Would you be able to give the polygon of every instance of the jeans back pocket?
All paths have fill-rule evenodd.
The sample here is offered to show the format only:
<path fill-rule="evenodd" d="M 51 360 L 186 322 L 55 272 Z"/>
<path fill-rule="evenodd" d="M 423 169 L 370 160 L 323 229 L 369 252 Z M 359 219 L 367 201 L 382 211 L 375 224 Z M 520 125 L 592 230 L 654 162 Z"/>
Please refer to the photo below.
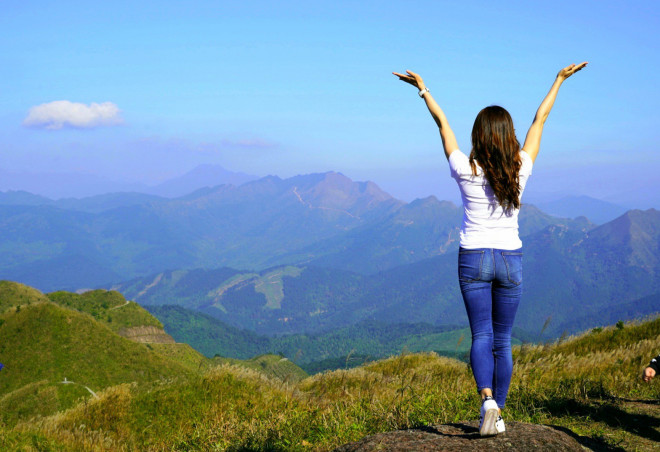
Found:
<path fill-rule="evenodd" d="M 459 279 L 465 282 L 478 281 L 482 279 L 482 268 L 485 251 L 483 250 L 459 250 Z"/>
<path fill-rule="evenodd" d="M 502 257 L 506 266 L 508 280 L 512 283 L 519 286 L 522 282 L 522 252 L 502 252 Z"/>

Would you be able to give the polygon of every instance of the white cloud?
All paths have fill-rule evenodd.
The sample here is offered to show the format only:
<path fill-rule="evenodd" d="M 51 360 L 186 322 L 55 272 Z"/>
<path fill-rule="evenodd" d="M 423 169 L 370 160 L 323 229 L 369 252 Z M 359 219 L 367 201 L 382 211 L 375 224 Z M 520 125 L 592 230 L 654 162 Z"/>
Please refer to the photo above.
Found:
<path fill-rule="evenodd" d="M 56 130 L 66 126 L 77 128 L 90 128 L 102 126 L 111 126 L 121 124 L 123 121 L 120 115 L 120 111 L 116 104 L 110 102 L 85 104 L 72 102 L 65 100 L 61 100 L 42 104 L 30 108 L 28 115 L 23 121 L 23 125 L 28 127 L 43 128 L 51 130 Z"/>

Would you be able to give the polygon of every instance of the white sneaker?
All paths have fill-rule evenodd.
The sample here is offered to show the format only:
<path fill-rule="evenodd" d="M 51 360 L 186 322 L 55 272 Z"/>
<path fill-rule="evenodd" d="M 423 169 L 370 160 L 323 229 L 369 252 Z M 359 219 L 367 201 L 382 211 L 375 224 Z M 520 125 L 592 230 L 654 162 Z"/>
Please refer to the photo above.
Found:
<path fill-rule="evenodd" d="M 496 429 L 498 434 L 506 432 L 505 431 L 505 425 L 501 415 L 500 416 L 499 415 L 495 424 Z"/>
<path fill-rule="evenodd" d="M 497 435 L 498 431 L 496 427 L 496 423 L 499 415 L 498 406 L 494 399 L 488 395 L 484 400 L 481 407 L 480 426 L 479 431 L 481 436 L 492 436 Z"/>

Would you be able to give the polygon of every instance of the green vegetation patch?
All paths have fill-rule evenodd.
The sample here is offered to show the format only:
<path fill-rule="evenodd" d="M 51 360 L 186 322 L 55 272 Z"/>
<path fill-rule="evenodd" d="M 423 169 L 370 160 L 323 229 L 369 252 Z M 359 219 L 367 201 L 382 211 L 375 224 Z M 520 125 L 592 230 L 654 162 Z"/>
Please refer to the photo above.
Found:
<path fill-rule="evenodd" d="M 263 369 L 286 362 L 279 356 L 261 356 L 249 361 L 257 371 L 242 365 L 224 363 L 178 379 L 163 379 L 147 387 L 131 384 L 113 386 L 98 393 L 99 398 L 88 399 L 69 410 L 45 417 L 19 422 L 15 428 L 0 427 L 0 441 L 23 446 L 30 438 L 72 450 L 315 450 L 326 451 L 369 434 L 400 429 L 420 428 L 428 425 L 478 419 L 480 402 L 469 366 L 465 363 L 431 353 L 404 353 L 358 367 L 319 373 L 296 382 L 291 379 L 269 377 Z M 660 382 L 641 383 L 640 372 L 660 347 L 657 323 L 659 318 L 647 322 L 609 327 L 551 344 L 517 346 L 514 351 L 515 367 L 507 406 L 503 413 L 506 420 L 558 425 L 579 433 L 581 442 L 596 450 L 649 450 L 657 446 L 658 399 L 660 395 Z"/>
<path fill-rule="evenodd" d="M 288 382 L 297 382 L 309 376 L 305 371 L 287 358 L 280 355 L 268 354 L 263 354 L 247 360 L 239 360 L 230 358 L 216 357 L 212 361 L 222 364 L 225 363 L 241 366 L 255 370 L 269 377 Z"/>
<path fill-rule="evenodd" d="M 207 297 L 212 297 L 215 301 L 219 301 L 224 293 L 229 289 L 235 286 L 248 281 L 259 276 L 257 273 L 240 273 L 231 277 L 225 281 L 219 286 L 208 293 Z"/>
<path fill-rule="evenodd" d="M 10 281 L 2 280 L 0 283 L 0 314 L 11 308 L 15 308 L 22 305 L 28 305 L 32 303 L 36 303 L 48 301 L 48 298 L 38 290 L 23 284 Z"/>
<path fill-rule="evenodd" d="M 169 343 L 152 343 L 147 345 L 147 347 L 157 353 L 166 357 L 171 360 L 176 362 L 194 372 L 199 372 L 209 368 L 212 364 L 212 360 L 207 358 L 187 344 L 183 343 L 177 343 L 173 344 Z"/>
<path fill-rule="evenodd" d="M 137 303 L 126 300 L 118 291 L 94 290 L 79 294 L 63 291 L 48 293 L 48 299 L 61 306 L 89 314 L 96 320 L 102 322 L 115 331 L 125 328 L 130 328 L 140 326 L 152 326 L 163 329 L 163 324 Z"/>
<path fill-rule="evenodd" d="M 265 308 L 272 309 L 281 309 L 281 303 L 284 297 L 284 288 L 283 277 L 297 277 L 302 273 L 302 269 L 294 266 L 288 266 L 284 267 L 281 267 L 260 276 L 254 283 L 255 291 L 264 295 L 267 301 Z"/>
<path fill-rule="evenodd" d="M 11 406 L 10 401 L 22 399 L 15 390 L 26 390 L 22 406 L 28 407 L 37 400 L 43 400 L 43 405 L 49 407 L 46 411 L 59 410 L 70 407 L 83 395 L 89 397 L 86 387 L 96 392 L 103 388 L 123 382 L 137 382 L 144 383 L 185 374 L 190 372 L 186 367 L 150 350 L 147 344 L 140 344 L 121 337 L 88 315 L 48 302 L 23 306 L 19 312 L 6 312 L 0 316 L 3 323 L 0 329 L 0 361 L 5 365 L 0 376 L 0 394 L 7 398 L 5 406 Z M 25 409 L 21 411 L 0 410 L 0 422 L 45 412 L 35 404 L 35 410 Z M 66 384 L 60 384 L 66 380 L 84 389 L 74 391 Z M 29 390 L 29 384 L 46 380 L 46 385 L 38 385 Z"/>

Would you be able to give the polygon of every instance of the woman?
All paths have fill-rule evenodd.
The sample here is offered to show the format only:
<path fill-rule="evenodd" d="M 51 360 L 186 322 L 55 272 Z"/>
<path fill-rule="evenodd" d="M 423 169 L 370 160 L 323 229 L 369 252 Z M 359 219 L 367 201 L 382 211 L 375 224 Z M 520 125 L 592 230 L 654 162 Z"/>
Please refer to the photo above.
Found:
<path fill-rule="evenodd" d="M 550 90 L 538 109 L 521 150 L 509 113 L 500 106 L 485 107 L 477 116 L 472 131 L 472 150 L 469 157 L 461 152 L 444 113 L 435 101 L 419 75 L 410 71 L 406 74 L 392 73 L 400 79 L 416 87 L 438 127 L 452 176 L 457 181 L 461 194 L 464 212 L 460 236 L 458 267 L 459 280 L 472 334 L 470 359 L 478 391 L 482 398 L 480 432 L 481 436 L 491 436 L 506 431 L 500 410 L 504 408 L 512 373 L 511 331 L 522 292 L 522 245 L 518 233 L 518 216 L 521 196 L 538 153 L 544 124 L 549 114 L 561 85 L 566 79 L 588 64 L 584 62 L 578 65 L 572 64 L 559 72 Z"/>

